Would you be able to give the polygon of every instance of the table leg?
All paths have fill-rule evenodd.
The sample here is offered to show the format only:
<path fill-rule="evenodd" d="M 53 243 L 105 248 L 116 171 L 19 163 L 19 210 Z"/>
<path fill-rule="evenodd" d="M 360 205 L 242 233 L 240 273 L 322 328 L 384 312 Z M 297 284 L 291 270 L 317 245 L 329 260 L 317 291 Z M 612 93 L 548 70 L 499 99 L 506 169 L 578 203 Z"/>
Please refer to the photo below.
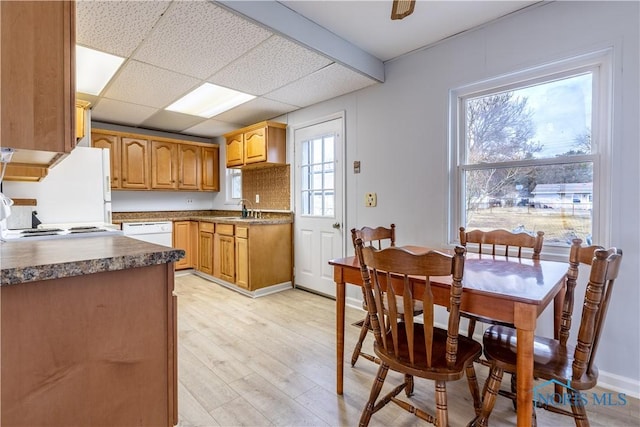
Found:
<path fill-rule="evenodd" d="M 345 322 L 345 282 L 336 282 L 336 325 L 337 347 L 337 394 L 342 395 L 343 393 L 343 382 L 344 360 L 344 344 Z"/>
<path fill-rule="evenodd" d="M 565 294 L 566 292 L 566 287 L 563 287 L 561 291 L 557 294 L 554 300 L 554 339 L 558 340 L 562 321 L 562 314 Z M 562 396 L 564 392 L 563 387 L 555 383 L 554 388 L 554 401 L 560 404 L 561 400 L 560 396 Z"/>
<path fill-rule="evenodd" d="M 534 334 L 537 316 L 536 307 L 521 303 L 516 303 L 514 309 L 514 315 L 515 325 L 517 329 L 517 425 L 520 427 L 530 427 L 532 423 L 533 399 L 533 350 Z"/>

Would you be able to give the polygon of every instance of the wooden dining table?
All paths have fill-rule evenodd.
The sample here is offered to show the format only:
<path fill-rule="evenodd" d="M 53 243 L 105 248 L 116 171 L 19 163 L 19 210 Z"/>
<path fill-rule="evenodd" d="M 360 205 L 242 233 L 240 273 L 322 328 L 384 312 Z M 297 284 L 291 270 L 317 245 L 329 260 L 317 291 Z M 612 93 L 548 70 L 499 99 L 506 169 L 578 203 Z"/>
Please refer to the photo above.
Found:
<path fill-rule="evenodd" d="M 513 257 L 495 256 L 488 254 L 467 253 L 465 257 L 461 310 L 481 316 L 507 322 L 514 324 L 517 330 L 517 426 L 530 426 L 533 402 L 533 342 L 537 319 L 549 304 L 554 300 L 554 331 L 559 330 L 567 264 L 562 262 L 543 260 L 536 260 Z M 330 260 L 329 264 L 333 267 L 336 290 L 337 379 L 337 394 L 343 395 L 345 308 L 345 284 L 363 286 L 359 263 L 355 256 Z M 430 283 L 435 304 L 448 308 L 451 277 L 431 277 Z M 420 299 L 426 284 L 426 278 L 415 278 L 414 295 Z M 419 246 L 402 246 L 415 253 L 423 253 L 433 249 Z"/>

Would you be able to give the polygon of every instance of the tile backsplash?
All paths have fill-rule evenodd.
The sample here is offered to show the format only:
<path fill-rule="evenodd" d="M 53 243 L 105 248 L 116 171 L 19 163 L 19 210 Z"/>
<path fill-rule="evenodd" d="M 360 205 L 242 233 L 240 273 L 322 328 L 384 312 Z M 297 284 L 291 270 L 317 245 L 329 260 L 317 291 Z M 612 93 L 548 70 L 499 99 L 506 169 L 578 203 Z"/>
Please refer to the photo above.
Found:
<path fill-rule="evenodd" d="M 290 165 L 283 165 L 264 168 L 248 169 L 242 169 L 242 193 L 244 198 L 250 201 L 253 208 L 264 210 L 291 210 L 290 179 Z M 259 195 L 259 203 L 255 204 L 256 195 Z"/>

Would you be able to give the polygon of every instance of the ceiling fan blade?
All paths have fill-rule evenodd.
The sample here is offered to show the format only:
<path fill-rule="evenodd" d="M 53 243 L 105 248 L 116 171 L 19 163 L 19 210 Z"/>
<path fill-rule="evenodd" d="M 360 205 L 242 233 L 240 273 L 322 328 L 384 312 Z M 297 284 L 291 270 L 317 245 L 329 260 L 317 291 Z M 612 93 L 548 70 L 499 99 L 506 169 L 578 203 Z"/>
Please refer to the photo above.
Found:
<path fill-rule="evenodd" d="M 415 5 L 415 0 L 393 0 L 393 4 L 391 14 L 391 20 L 397 20 L 402 19 L 412 13 L 414 9 Z"/>

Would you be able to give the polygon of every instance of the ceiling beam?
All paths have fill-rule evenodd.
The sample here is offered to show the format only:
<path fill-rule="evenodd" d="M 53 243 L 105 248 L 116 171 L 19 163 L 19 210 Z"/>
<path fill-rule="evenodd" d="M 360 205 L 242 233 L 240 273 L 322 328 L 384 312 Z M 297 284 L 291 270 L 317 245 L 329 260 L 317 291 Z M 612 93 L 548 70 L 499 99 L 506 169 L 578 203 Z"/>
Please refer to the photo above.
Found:
<path fill-rule="evenodd" d="M 217 0 L 216 3 L 261 25 L 267 27 L 273 31 L 306 47 L 326 56 L 343 65 L 380 82 L 384 82 L 384 62 L 334 34 L 317 24 L 274 0 L 250 1 L 226 0 Z"/>

